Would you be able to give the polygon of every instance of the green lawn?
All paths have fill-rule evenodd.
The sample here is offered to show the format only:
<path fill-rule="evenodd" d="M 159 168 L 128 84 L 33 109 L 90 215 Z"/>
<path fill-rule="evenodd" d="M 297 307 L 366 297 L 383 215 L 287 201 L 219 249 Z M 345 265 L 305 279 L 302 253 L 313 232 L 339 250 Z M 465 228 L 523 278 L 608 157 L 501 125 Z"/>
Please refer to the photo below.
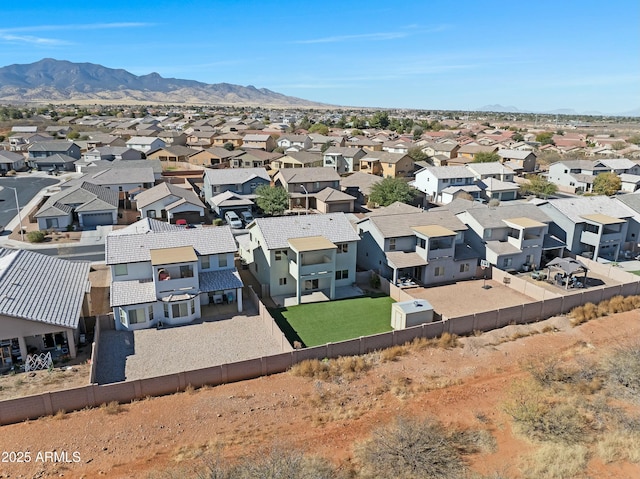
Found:
<path fill-rule="evenodd" d="M 628 271 L 631 273 L 636 275 L 640 275 L 640 271 L 635 270 L 637 271 Z"/>
<path fill-rule="evenodd" d="M 299 341 L 308 347 L 346 340 L 369 335 L 391 331 L 391 305 L 394 301 L 389 296 L 365 297 L 300 305 L 291 307 L 270 310 L 271 314 L 290 341 Z"/>

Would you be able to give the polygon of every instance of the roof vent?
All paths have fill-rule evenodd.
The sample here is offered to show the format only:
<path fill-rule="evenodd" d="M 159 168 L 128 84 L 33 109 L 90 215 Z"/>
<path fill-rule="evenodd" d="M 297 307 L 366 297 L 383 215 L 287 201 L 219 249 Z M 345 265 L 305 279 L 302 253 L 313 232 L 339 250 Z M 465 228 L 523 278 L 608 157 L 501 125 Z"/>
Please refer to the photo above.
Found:
<path fill-rule="evenodd" d="M 417 301 L 414 301 L 413 303 L 415 307 L 421 307 L 423 306 L 421 302 Z"/>

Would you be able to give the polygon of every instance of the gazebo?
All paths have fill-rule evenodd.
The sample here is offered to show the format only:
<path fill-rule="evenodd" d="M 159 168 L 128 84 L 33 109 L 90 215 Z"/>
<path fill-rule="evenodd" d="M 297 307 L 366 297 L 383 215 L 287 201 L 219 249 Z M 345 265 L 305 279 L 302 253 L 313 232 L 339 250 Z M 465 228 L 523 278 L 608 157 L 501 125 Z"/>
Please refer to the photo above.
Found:
<path fill-rule="evenodd" d="M 548 270 L 548 278 L 552 278 L 552 271 L 555 273 L 553 277 L 556 283 L 560 283 L 561 285 L 565 285 L 565 289 L 576 286 L 576 275 L 584 273 L 584 277 L 582 283 L 581 282 L 582 287 L 586 286 L 586 282 L 588 269 L 583 263 L 576 259 L 568 257 L 566 258 L 556 258 L 547 263 L 546 267 Z"/>

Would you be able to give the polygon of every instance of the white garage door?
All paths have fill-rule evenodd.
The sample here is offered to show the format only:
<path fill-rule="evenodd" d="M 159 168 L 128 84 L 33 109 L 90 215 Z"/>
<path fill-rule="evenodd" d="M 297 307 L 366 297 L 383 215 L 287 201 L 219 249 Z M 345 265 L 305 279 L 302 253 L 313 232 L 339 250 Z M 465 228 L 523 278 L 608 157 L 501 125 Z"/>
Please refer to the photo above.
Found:
<path fill-rule="evenodd" d="M 82 215 L 82 217 L 84 226 L 87 227 L 102 225 L 110 225 L 113 223 L 112 218 L 112 213 L 86 213 Z"/>

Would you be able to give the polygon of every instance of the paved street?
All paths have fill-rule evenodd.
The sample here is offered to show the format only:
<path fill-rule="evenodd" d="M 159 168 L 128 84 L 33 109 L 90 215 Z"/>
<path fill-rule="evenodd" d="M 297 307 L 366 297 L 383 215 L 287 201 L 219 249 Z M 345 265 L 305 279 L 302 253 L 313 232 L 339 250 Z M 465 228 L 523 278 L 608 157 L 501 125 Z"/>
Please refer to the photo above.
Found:
<path fill-rule="evenodd" d="M 42 189 L 57 184 L 59 180 L 54 178 L 50 178 L 39 176 L 20 176 L 22 177 L 0 178 L 0 186 L 5 186 L 6 188 L 0 191 L 0 225 L 5 226 L 17 215 L 17 211 L 15 201 L 15 193 L 11 188 L 17 188 L 18 198 L 20 206 L 23 210 L 23 216 L 29 212 L 23 209 Z"/>

